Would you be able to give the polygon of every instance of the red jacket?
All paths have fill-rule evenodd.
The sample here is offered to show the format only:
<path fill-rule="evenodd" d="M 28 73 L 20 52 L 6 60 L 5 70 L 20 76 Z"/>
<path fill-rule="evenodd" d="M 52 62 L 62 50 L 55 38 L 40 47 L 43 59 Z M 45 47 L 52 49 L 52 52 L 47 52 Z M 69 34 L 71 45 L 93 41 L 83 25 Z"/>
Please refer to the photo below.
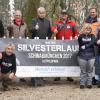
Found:
<path fill-rule="evenodd" d="M 56 39 L 62 39 L 63 36 L 64 38 L 65 39 L 70 39 L 72 37 L 74 40 L 74 37 L 78 35 L 78 30 L 76 28 L 75 23 L 70 20 L 66 21 L 66 22 L 64 25 L 60 19 L 59 21 L 55 22 L 55 26 L 51 26 L 53 27 L 51 29 L 53 33 L 56 28 L 58 31 L 58 33 L 56 35 Z"/>

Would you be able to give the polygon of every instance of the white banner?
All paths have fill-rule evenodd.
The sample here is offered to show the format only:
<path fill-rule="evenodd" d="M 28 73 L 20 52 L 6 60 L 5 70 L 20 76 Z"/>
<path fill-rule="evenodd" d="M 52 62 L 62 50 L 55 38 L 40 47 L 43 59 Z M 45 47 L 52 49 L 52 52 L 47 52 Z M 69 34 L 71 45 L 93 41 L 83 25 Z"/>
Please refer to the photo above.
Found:
<path fill-rule="evenodd" d="M 43 67 L 37 66 L 17 66 L 17 71 L 16 76 L 19 77 L 79 77 L 80 75 L 80 67 L 78 66 L 72 66 L 70 67 L 66 66 L 68 67 L 62 66 L 59 67 L 55 66 L 47 66 L 49 67 L 45 66 L 41 66 Z"/>

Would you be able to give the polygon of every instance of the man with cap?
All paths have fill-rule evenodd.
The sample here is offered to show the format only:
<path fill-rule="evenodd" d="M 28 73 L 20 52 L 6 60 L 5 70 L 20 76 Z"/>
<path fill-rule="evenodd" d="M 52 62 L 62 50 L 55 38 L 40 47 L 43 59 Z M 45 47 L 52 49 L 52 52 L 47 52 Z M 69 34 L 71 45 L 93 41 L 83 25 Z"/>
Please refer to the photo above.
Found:
<path fill-rule="evenodd" d="M 56 39 L 60 39 L 60 41 L 63 37 L 65 39 L 63 40 L 76 39 L 78 34 L 78 29 L 77 31 L 76 26 L 74 22 L 70 20 L 69 20 L 67 11 L 64 9 L 61 11 L 60 17 L 60 21 L 59 19 L 58 21 L 54 23 L 54 27 L 53 25 L 51 29 L 52 31 L 56 36 Z M 69 81 L 73 81 L 73 79 L 69 77 L 66 79 Z M 60 80 L 60 78 L 56 78 L 55 81 Z"/>
<path fill-rule="evenodd" d="M 52 27 L 52 33 L 53 31 L 55 35 L 56 33 L 56 38 L 58 39 L 62 39 L 63 36 L 65 40 L 68 39 L 72 38 L 73 39 L 77 38 L 78 33 L 78 29 L 77 31 L 76 26 L 74 22 L 70 20 L 69 20 L 67 11 L 64 9 L 63 11 L 62 9 L 60 16 L 60 20 L 54 23 L 56 25 Z"/>

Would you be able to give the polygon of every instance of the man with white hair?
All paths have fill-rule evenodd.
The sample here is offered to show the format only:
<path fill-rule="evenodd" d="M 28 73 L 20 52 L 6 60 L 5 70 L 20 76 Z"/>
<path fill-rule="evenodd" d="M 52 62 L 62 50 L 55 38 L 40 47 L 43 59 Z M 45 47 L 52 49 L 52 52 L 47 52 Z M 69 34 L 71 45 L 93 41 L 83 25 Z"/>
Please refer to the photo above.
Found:
<path fill-rule="evenodd" d="M 13 80 L 15 78 L 16 68 L 16 57 L 14 53 L 13 54 L 14 46 L 13 44 L 7 44 L 5 48 L 5 52 L 4 50 L 1 54 L 0 52 L 0 61 L 1 73 L 1 77 L 3 89 L 5 91 L 9 90 L 8 86 L 8 82 L 9 80 Z"/>
<path fill-rule="evenodd" d="M 9 32 L 9 37 L 19 38 L 20 37 L 25 38 L 27 33 L 27 26 L 22 17 L 22 14 L 20 10 L 16 10 L 15 12 L 14 19 L 11 24 L 11 26 L 10 24 L 7 28 Z"/>
<path fill-rule="evenodd" d="M 46 37 L 51 38 L 52 32 L 51 34 L 51 30 L 50 21 L 45 18 L 46 16 L 46 11 L 44 7 L 39 7 L 37 10 L 37 18 L 33 19 L 29 30 L 30 32 L 31 34 L 32 32 L 32 37 L 34 40 L 34 37 L 39 37 L 39 39 L 46 39 Z"/>
<path fill-rule="evenodd" d="M 29 30 L 30 32 L 31 34 L 32 32 L 32 39 L 34 39 L 34 37 L 39 37 L 39 39 L 46 39 L 47 36 L 49 39 L 50 39 L 52 35 L 51 30 L 50 22 L 47 18 L 46 20 L 46 11 L 44 7 L 39 7 L 37 10 L 37 18 L 33 19 Z M 32 78 L 32 82 L 34 86 L 38 86 L 43 84 L 43 78 Z"/>

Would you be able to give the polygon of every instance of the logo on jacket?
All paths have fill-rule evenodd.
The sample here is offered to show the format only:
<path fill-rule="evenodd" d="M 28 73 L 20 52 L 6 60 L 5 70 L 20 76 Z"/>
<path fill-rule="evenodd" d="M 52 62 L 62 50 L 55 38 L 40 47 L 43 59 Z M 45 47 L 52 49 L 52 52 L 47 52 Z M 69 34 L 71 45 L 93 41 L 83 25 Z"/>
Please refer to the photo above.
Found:
<path fill-rule="evenodd" d="M 11 67 L 13 65 L 10 63 L 2 62 L 2 65 L 6 67 Z"/>
<path fill-rule="evenodd" d="M 91 41 L 91 38 L 82 38 L 82 41 L 87 42 Z"/>
<path fill-rule="evenodd" d="M 72 27 L 68 25 L 67 24 L 66 28 L 69 29 Z"/>

